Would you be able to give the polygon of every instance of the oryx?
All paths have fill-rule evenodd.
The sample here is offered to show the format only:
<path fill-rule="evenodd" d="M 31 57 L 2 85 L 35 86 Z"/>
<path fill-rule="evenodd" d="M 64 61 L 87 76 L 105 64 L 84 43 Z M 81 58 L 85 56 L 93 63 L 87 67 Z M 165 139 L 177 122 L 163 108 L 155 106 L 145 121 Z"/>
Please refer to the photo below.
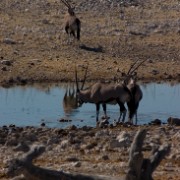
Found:
<path fill-rule="evenodd" d="M 87 67 L 86 70 L 83 82 L 81 89 L 79 89 L 77 73 L 77 71 L 75 68 L 75 75 L 77 91 L 77 96 L 79 104 L 88 103 L 92 103 L 96 104 L 96 121 L 98 121 L 100 106 L 101 103 L 102 105 L 105 117 L 106 115 L 106 103 L 110 103 L 114 101 L 119 104 L 120 110 L 120 115 L 118 119 L 118 122 L 120 122 L 122 115 L 122 122 L 124 122 L 126 114 L 127 109 L 126 111 L 125 105 L 124 107 L 125 102 L 130 102 L 132 97 L 131 91 L 127 88 L 129 87 L 124 85 L 126 84 L 110 84 L 99 82 L 98 82 L 94 84 L 90 87 L 86 89 L 83 89 L 86 80 L 87 72 Z M 131 114 L 131 109 L 130 112 Z"/>
<path fill-rule="evenodd" d="M 81 23 L 82 22 L 78 19 L 80 18 L 77 18 L 74 12 L 74 7 L 71 7 L 71 6 L 68 2 L 67 0 L 61 0 L 62 3 L 68 8 L 68 12 L 65 18 L 65 29 L 66 33 L 70 36 L 72 35 L 76 38 L 78 39 L 76 40 L 80 40 Z"/>
<path fill-rule="evenodd" d="M 139 103 L 143 97 L 143 93 L 140 87 L 136 82 L 137 77 L 137 73 L 136 70 L 147 60 L 140 61 L 140 62 L 138 65 L 139 60 L 136 60 L 131 66 L 127 73 L 122 73 L 123 81 L 122 83 L 130 90 L 132 97 L 127 103 L 129 113 L 128 118 L 130 123 L 134 123 L 132 121 L 135 114 L 135 124 L 137 124 L 137 112 L 139 105 Z"/>

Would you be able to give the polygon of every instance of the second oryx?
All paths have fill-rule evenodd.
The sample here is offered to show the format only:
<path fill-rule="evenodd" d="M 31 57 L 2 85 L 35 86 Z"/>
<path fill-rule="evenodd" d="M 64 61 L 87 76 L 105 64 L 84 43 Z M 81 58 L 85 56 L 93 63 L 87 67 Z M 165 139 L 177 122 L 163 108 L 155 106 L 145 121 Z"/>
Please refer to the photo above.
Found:
<path fill-rule="evenodd" d="M 122 73 L 123 81 L 122 83 L 130 90 L 132 97 L 127 103 L 129 113 L 128 117 L 128 121 L 131 123 L 133 123 L 133 121 L 132 121 L 135 114 L 135 124 L 137 124 L 137 112 L 139 105 L 139 104 L 143 97 L 143 93 L 139 85 L 136 83 L 137 79 L 137 69 L 147 60 L 140 61 L 139 63 L 139 60 L 136 60 L 131 66 L 128 71 L 127 73 Z"/>

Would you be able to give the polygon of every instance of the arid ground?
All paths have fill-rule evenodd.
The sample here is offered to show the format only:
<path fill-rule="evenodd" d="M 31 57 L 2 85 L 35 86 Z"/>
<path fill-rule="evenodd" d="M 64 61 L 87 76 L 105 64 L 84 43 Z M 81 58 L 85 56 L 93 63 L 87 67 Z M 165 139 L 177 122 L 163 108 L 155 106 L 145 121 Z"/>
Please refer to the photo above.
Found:
<path fill-rule="evenodd" d="M 68 37 L 64 29 L 64 17 L 67 9 L 60 1 L 54 0 L 24 0 L 20 1 L 16 0 L 0 0 L 0 69 L 1 73 L 0 80 L 0 85 L 5 86 L 38 82 L 65 82 L 74 81 L 74 70 L 76 65 L 79 71 L 78 75 L 81 80 L 84 75 L 82 67 L 88 65 L 88 81 L 93 81 L 102 80 L 111 81 L 121 78 L 121 72 L 127 72 L 133 62 L 146 60 L 143 65 L 138 68 L 138 79 L 146 82 L 155 81 L 173 81 L 180 82 L 180 2 L 177 0 L 138 0 L 127 1 L 123 6 L 118 0 L 74 0 L 70 2 L 75 8 L 76 15 L 81 21 L 81 38 L 79 42 L 72 39 L 68 43 Z M 37 140 L 28 141 L 29 144 L 36 142 L 47 144 L 51 139 L 54 152 L 48 145 L 50 154 L 43 161 L 41 158 L 38 164 L 48 167 L 68 171 L 74 171 L 119 176 L 119 170 L 124 173 L 123 167 L 126 167 L 127 156 L 123 157 L 119 154 L 122 150 L 108 150 L 102 145 L 107 139 L 97 141 L 99 137 L 94 131 L 86 133 L 80 131 L 80 135 L 77 134 L 77 139 L 88 136 L 85 145 L 93 144 L 92 151 L 86 147 L 81 147 L 82 151 L 79 153 L 75 147 L 69 148 L 66 145 L 71 145 L 68 139 L 65 145 L 65 150 L 62 144 L 63 139 L 59 138 L 58 133 L 49 133 L 50 140 L 45 135 L 42 137 L 35 133 L 34 138 Z M 175 151 L 179 148 L 179 138 L 178 129 L 170 127 L 166 127 L 158 129 L 150 128 L 150 135 L 157 140 L 157 133 L 160 137 L 164 132 L 166 138 L 162 137 L 160 143 L 169 142 L 173 147 L 173 153 L 163 163 L 157 171 L 154 177 L 156 179 L 178 179 L 180 164 L 179 152 Z M 2 130 L 1 148 L 0 177 L 7 179 L 4 173 L 6 154 L 8 159 L 12 153 L 12 147 L 18 144 L 8 143 L 8 138 L 18 137 L 22 135 L 12 136 Z M 86 166 L 90 162 L 94 162 L 83 170 L 84 164 L 80 163 L 81 169 L 69 163 L 68 154 L 74 153 L 78 161 L 85 161 Z M 101 142 L 96 151 L 94 148 L 99 141 Z M 130 133 L 134 134 L 137 129 L 133 128 Z M 55 157 L 55 153 L 61 155 L 59 159 Z M 114 152 L 119 158 L 112 158 Z M 90 140 L 91 134 L 95 139 Z M 24 134 L 32 132 L 27 130 Z M 109 136 L 109 131 L 104 134 Z M 59 140 L 53 141 L 54 137 Z M 101 150 L 105 153 L 100 155 Z M 116 162 L 120 162 L 116 167 Z M 32 130 L 33 133 L 38 130 Z M 95 161 L 96 155 L 99 155 Z M 101 163 L 96 165 L 96 162 Z M 61 142 L 59 146 L 56 145 Z"/>
<path fill-rule="evenodd" d="M 134 5 L 130 5 L 126 3 L 126 7 L 121 7 L 119 1 L 112 0 L 113 4 L 106 0 L 93 1 L 79 0 L 74 0 L 72 4 L 76 7 L 75 11 L 81 22 L 81 41 L 68 43 L 68 38 L 64 29 L 64 17 L 67 9 L 60 1 L 50 0 L 23 1 L 21 2 L 14 0 L 2 0 L 0 3 L 0 53 L 1 59 L 0 68 L 1 72 L 0 81 L 3 85 L 11 83 L 34 82 L 74 81 L 74 66 L 84 66 L 89 65 L 88 76 L 88 80 L 98 80 L 100 79 L 111 80 L 122 77 L 120 72 L 127 72 L 131 64 L 136 60 L 148 60 L 138 69 L 138 78 L 143 80 L 152 81 L 158 81 L 173 80 L 180 81 L 180 54 L 179 50 L 180 46 L 179 40 L 180 34 L 180 18 L 179 2 L 175 0 L 166 0 L 162 1 L 158 0 L 144 1 L 140 1 L 136 3 L 136 0 L 132 1 Z M 78 76 L 82 79 L 83 75 L 81 72 Z M 2 61 L 8 59 L 8 63 Z M 79 68 L 80 72 L 83 70 Z"/>

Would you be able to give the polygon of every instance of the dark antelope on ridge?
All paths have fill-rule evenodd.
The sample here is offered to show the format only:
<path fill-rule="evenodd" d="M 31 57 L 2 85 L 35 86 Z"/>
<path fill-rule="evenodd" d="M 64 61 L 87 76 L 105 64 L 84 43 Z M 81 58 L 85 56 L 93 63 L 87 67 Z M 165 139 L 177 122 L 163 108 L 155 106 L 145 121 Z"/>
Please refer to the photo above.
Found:
<path fill-rule="evenodd" d="M 75 8 L 70 5 L 67 0 L 61 0 L 62 3 L 68 8 L 68 12 L 65 18 L 65 30 L 66 32 L 69 36 L 69 38 L 72 34 L 74 38 L 77 38 L 77 40 L 80 40 L 81 23 L 82 22 L 78 19 L 80 18 L 77 18 L 74 12 L 74 10 Z"/>
<path fill-rule="evenodd" d="M 100 104 L 102 104 L 104 115 L 107 116 L 106 111 L 106 105 L 107 103 L 111 103 L 115 101 L 119 105 L 120 109 L 120 115 L 118 119 L 118 122 L 120 122 L 121 118 L 123 122 L 124 122 L 126 114 L 126 110 L 125 105 L 124 107 L 125 102 L 130 102 L 131 98 L 131 93 L 129 89 L 123 84 L 110 84 L 99 82 L 98 82 L 94 84 L 90 87 L 86 89 L 83 89 L 86 80 L 87 74 L 87 69 L 89 68 L 86 68 L 83 82 L 81 88 L 79 88 L 77 73 L 77 69 L 75 69 L 75 77 L 76 81 L 77 93 L 78 102 L 79 104 L 88 103 L 94 103 L 96 106 L 96 121 L 100 120 L 99 119 L 99 116 Z"/>

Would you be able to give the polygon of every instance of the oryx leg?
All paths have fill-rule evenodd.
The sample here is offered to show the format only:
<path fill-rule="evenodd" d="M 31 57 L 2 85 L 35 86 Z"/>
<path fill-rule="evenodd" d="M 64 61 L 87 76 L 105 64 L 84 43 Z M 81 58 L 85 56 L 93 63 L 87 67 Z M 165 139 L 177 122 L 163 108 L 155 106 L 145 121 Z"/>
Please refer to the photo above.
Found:
<path fill-rule="evenodd" d="M 71 30 L 70 35 L 73 35 L 74 39 L 75 37 L 75 33 L 76 32 L 72 31 Z"/>
<path fill-rule="evenodd" d="M 70 37 L 71 35 L 69 31 L 69 26 L 68 23 L 65 27 L 65 30 L 68 36 L 67 43 L 68 44 L 70 44 L 70 40 L 71 38 Z"/>
<path fill-rule="evenodd" d="M 118 99 L 116 100 L 119 105 L 120 109 L 120 115 L 118 119 L 118 123 L 119 122 L 121 121 L 121 116 L 123 116 L 122 119 L 122 122 L 124 122 L 126 115 L 127 110 L 126 109 L 124 105 L 125 104 L 119 101 L 121 100 Z"/>
<path fill-rule="evenodd" d="M 107 117 L 106 110 L 106 104 L 104 102 L 102 105 L 104 113 L 104 116 Z"/>
<path fill-rule="evenodd" d="M 97 103 L 96 106 L 96 122 L 98 122 L 99 118 L 99 113 L 100 107 L 100 103 Z"/>
<path fill-rule="evenodd" d="M 133 118 L 135 114 L 135 124 L 137 125 L 138 118 L 137 117 L 137 111 L 139 104 L 129 103 L 127 103 L 129 112 L 128 118 L 128 122 L 132 123 L 133 125 Z"/>

